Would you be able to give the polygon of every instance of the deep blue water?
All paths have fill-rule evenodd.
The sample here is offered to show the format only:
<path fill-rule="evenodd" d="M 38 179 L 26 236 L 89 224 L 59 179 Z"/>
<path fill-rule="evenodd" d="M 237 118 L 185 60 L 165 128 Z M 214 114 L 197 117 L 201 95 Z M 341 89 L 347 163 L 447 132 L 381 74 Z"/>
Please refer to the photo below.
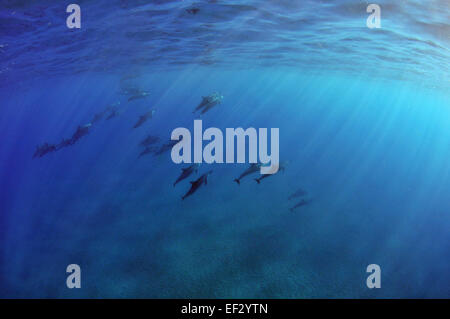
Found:
<path fill-rule="evenodd" d="M 0 297 L 75 298 L 83 297 L 270 298 L 417 298 L 450 298 L 450 199 L 449 7 L 447 1 L 378 2 L 382 8 L 382 29 L 367 29 L 366 1 L 78 1 L 82 9 L 82 29 L 67 30 L 65 6 L 58 1 L 1 1 L 0 15 Z M 232 181 L 247 168 L 247 164 L 201 164 L 200 172 L 172 187 L 184 165 L 173 164 L 169 152 L 159 156 L 152 154 L 138 158 L 143 148 L 138 144 L 149 134 L 160 137 L 159 145 L 169 140 L 172 130 L 179 126 L 192 129 L 194 119 L 202 119 L 204 127 L 280 128 L 280 161 L 290 161 L 285 170 L 258 184 L 250 177 L 242 179 L 240 187 Z M 71 136 L 78 126 L 91 122 L 94 114 L 119 101 L 118 117 L 93 123 L 90 133 L 73 145 L 34 159 L 36 146 L 46 142 L 55 144 Z M 201 97 L 218 90 L 224 97 L 223 103 L 201 116 L 192 114 Z M 66 288 L 66 266 L 75 263 L 82 267 L 82 289 Z M 366 266 L 375 263 L 382 268 L 382 289 L 366 288 Z M 189 182 L 212 168 L 207 185 L 182 202 L 181 197 L 189 188 Z M 289 208 L 299 201 L 287 198 L 301 187 L 312 202 L 291 212 Z M 149 97 L 130 102 L 120 91 L 135 87 L 150 91 Z M 132 129 L 139 116 L 151 109 L 157 110 L 153 118 L 137 129 Z M 195 15 L 185 11 L 191 8 L 200 9 Z"/>

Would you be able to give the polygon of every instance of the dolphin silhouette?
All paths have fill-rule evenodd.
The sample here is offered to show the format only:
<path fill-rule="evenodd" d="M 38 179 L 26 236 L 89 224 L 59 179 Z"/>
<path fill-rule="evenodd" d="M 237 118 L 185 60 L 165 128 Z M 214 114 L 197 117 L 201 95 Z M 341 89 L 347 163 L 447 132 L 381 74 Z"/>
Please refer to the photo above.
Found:
<path fill-rule="evenodd" d="M 301 197 L 307 195 L 307 192 L 304 190 L 300 188 L 301 189 L 299 189 L 295 192 L 291 194 L 288 198 L 288 200 L 295 199 L 293 198 Z"/>
<path fill-rule="evenodd" d="M 149 95 L 149 92 L 139 92 L 139 94 L 134 95 L 128 98 L 128 102 L 130 102 L 137 99 L 141 99 L 144 98 Z"/>
<path fill-rule="evenodd" d="M 155 110 L 150 110 L 139 117 L 138 121 L 136 123 L 133 127 L 133 128 L 137 128 L 143 124 L 149 119 L 151 119 L 153 115 L 155 112 Z"/>
<path fill-rule="evenodd" d="M 36 150 L 33 156 L 33 158 L 40 157 L 42 157 L 47 154 L 51 152 L 53 152 L 57 150 L 57 146 L 52 144 L 44 143 L 43 145 L 39 146 L 36 147 Z"/>
<path fill-rule="evenodd" d="M 307 205 L 312 201 L 309 199 L 303 199 L 291 208 L 289 209 L 292 213 L 296 208 Z"/>
<path fill-rule="evenodd" d="M 116 107 L 112 107 L 107 111 L 110 111 L 109 115 L 107 116 L 106 120 L 109 120 L 117 116 L 118 114 L 119 116 L 118 108 Z"/>
<path fill-rule="evenodd" d="M 259 185 L 261 181 L 262 180 L 271 176 L 275 175 L 277 174 L 263 174 L 260 178 L 256 178 L 255 180 Z M 285 170 L 285 165 L 281 164 L 279 166 L 279 171 L 280 171 L 284 172 Z"/>
<path fill-rule="evenodd" d="M 240 185 L 240 180 L 244 177 L 259 171 L 261 166 L 262 165 L 257 163 L 253 163 L 237 178 L 233 180 L 239 185 Z"/>
<path fill-rule="evenodd" d="M 211 102 L 210 102 L 201 110 L 201 114 L 203 114 L 205 113 L 215 106 L 222 103 L 223 97 L 224 96 L 218 95 L 214 97 Z"/>
<path fill-rule="evenodd" d="M 198 168 L 199 164 L 193 164 L 186 168 L 182 168 L 182 172 L 173 185 L 175 187 L 177 183 L 178 183 L 190 176 L 191 174 L 195 172 L 196 173 L 198 172 Z"/>
<path fill-rule="evenodd" d="M 155 147 L 152 147 L 148 146 L 139 154 L 138 158 L 139 158 L 148 154 L 153 153 L 157 150 Z"/>
<path fill-rule="evenodd" d="M 141 141 L 140 145 L 146 147 L 144 146 L 148 146 L 156 143 L 161 139 L 158 136 L 148 135 L 145 139 Z"/>
<path fill-rule="evenodd" d="M 178 143 L 179 142 L 175 140 L 171 140 L 165 144 L 162 145 L 155 153 L 155 155 L 160 155 L 170 150 L 174 145 Z"/>
<path fill-rule="evenodd" d="M 221 103 L 224 97 L 217 92 L 215 92 L 207 96 L 202 97 L 202 101 L 200 103 L 195 109 L 192 113 L 198 112 L 196 111 L 201 110 L 201 114 L 203 114 L 209 110 L 216 105 Z"/>
<path fill-rule="evenodd" d="M 203 184 L 206 185 L 207 185 L 207 176 L 212 173 L 212 170 L 211 170 L 206 173 L 200 176 L 197 180 L 189 182 L 191 183 L 191 187 L 187 193 L 182 197 L 182 201 L 183 200 L 187 197 L 190 196 L 196 192 Z"/>

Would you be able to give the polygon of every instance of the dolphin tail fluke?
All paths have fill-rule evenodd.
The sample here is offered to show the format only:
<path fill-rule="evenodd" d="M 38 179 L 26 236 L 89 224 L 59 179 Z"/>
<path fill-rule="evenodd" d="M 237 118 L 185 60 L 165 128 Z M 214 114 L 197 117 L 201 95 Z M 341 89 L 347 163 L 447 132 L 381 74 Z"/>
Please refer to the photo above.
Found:
<path fill-rule="evenodd" d="M 255 181 L 259 184 L 260 184 L 260 180 L 256 178 Z"/>
<path fill-rule="evenodd" d="M 239 185 L 240 185 L 240 180 L 238 179 L 234 179 L 235 182 Z"/>

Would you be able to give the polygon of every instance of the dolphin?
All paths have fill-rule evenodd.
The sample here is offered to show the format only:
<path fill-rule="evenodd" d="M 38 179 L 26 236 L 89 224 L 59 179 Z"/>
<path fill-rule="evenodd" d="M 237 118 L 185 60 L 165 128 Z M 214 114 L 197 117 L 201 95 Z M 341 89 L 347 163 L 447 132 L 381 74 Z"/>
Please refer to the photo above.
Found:
<path fill-rule="evenodd" d="M 73 144 L 75 143 L 81 138 L 89 133 L 90 127 L 93 125 L 90 123 L 87 124 L 82 126 L 78 126 L 77 130 L 76 131 L 71 138 L 71 144 Z"/>
<path fill-rule="evenodd" d="M 299 189 L 288 197 L 288 201 L 289 200 L 299 197 L 302 197 L 308 194 L 307 193 L 305 190 L 304 190 L 300 188 L 301 189 Z"/>
<path fill-rule="evenodd" d="M 312 201 L 309 199 L 303 199 L 295 205 L 289 209 L 292 213 L 296 208 L 307 205 Z"/>
<path fill-rule="evenodd" d="M 157 136 L 148 135 L 145 139 L 141 141 L 140 145 L 145 147 L 156 143 L 161 139 Z"/>
<path fill-rule="evenodd" d="M 233 180 L 239 185 L 240 185 L 240 180 L 244 177 L 259 171 L 261 166 L 262 165 L 257 163 L 253 163 L 237 178 Z"/>
<path fill-rule="evenodd" d="M 96 113 L 91 121 L 92 124 L 99 121 L 105 116 L 107 112 L 112 112 L 115 110 L 117 110 L 119 105 L 120 105 L 120 101 L 117 101 L 117 102 L 110 105 L 106 107 L 103 111 Z"/>
<path fill-rule="evenodd" d="M 122 88 L 120 92 L 118 93 L 121 95 L 139 95 L 141 92 L 141 90 L 135 87 L 125 87 L 127 88 Z"/>
<path fill-rule="evenodd" d="M 210 103 L 202 109 L 201 114 L 204 114 L 205 113 L 215 106 L 219 104 L 221 104 L 221 100 L 216 100 Z"/>
<path fill-rule="evenodd" d="M 198 168 L 199 164 L 193 164 L 186 168 L 182 168 L 182 172 L 173 185 L 175 187 L 177 183 L 178 183 L 190 176 L 191 174 L 195 172 L 196 173 L 198 172 Z"/>
<path fill-rule="evenodd" d="M 221 103 L 223 96 L 218 93 L 219 92 L 215 92 L 206 97 L 202 97 L 202 101 L 200 103 L 193 112 L 194 113 L 198 111 L 198 110 L 202 110 L 201 114 L 203 114 L 216 105 Z"/>
<path fill-rule="evenodd" d="M 110 113 L 106 119 L 107 120 L 109 120 L 115 117 L 120 114 L 119 113 L 117 107 L 113 107 L 108 109 L 108 111 L 110 111 Z"/>
<path fill-rule="evenodd" d="M 74 144 L 81 138 L 89 133 L 90 127 L 93 125 L 90 123 L 87 124 L 82 126 L 78 126 L 76 131 L 75 131 L 70 139 L 64 139 L 58 144 L 50 144 L 46 143 L 40 146 L 37 146 L 36 150 L 33 156 L 33 158 L 37 157 L 41 157 L 47 154 L 48 153 L 56 151 L 64 147 L 66 147 Z"/>
<path fill-rule="evenodd" d="M 155 112 L 155 110 L 150 110 L 139 117 L 138 121 L 136 123 L 133 128 L 136 128 L 140 126 L 145 123 L 149 118 L 150 120 Z"/>
<path fill-rule="evenodd" d="M 105 115 L 108 110 L 109 109 L 105 109 L 105 110 L 95 114 L 91 122 L 92 123 L 94 123 L 100 121 Z"/>
<path fill-rule="evenodd" d="M 139 154 L 138 158 L 139 158 L 145 155 L 152 153 L 156 151 L 156 149 L 157 148 L 148 146 Z"/>
<path fill-rule="evenodd" d="M 155 155 L 160 155 L 171 149 L 174 145 L 178 143 L 178 141 L 176 140 L 172 140 L 168 142 L 167 143 L 162 145 L 155 153 Z"/>
<path fill-rule="evenodd" d="M 200 176 L 197 180 L 189 182 L 191 183 L 191 187 L 187 193 L 182 197 L 182 201 L 183 200 L 187 197 L 190 196 L 198 190 L 203 184 L 206 185 L 207 185 L 207 176 L 212 173 L 212 170 L 211 170 L 206 173 Z"/>
<path fill-rule="evenodd" d="M 196 15 L 200 10 L 199 8 L 194 8 L 196 7 L 187 9 L 186 8 L 186 12 L 190 14 Z"/>
<path fill-rule="evenodd" d="M 255 180 L 259 185 L 261 181 L 262 180 L 271 176 L 275 175 L 277 174 L 264 174 L 260 177 L 255 179 Z M 284 172 L 285 170 L 285 166 L 282 164 L 280 164 L 279 167 L 279 171 L 280 171 Z"/>
<path fill-rule="evenodd" d="M 205 106 L 204 106 L 201 112 L 201 114 L 203 114 L 205 113 L 215 106 L 222 103 L 223 97 L 222 95 L 217 95 Z"/>
<path fill-rule="evenodd" d="M 209 96 L 204 97 L 203 95 L 202 100 L 198 106 L 196 108 L 193 113 L 194 113 L 205 106 L 211 102 L 211 97 Z"/>
<path fill-rule="evenodd" d="M 149 92 L 145 92 L 145 91 L 143 92 L 139 92 L 139 93 L 128 98 L 128 102 L 138 99 L 144 98 L 148 96 L 149 94 Z"/>
<path fill-rule="evenodd" d="M 58 150 L 60 149 L 74 144 L 74 141 L 71 139 L 67 139 L 63 138 L 63 140 L 56 146 Z"/>
<path fill-rule="evenodd" d="M 43 145 L 39 146 L 37 146 L 34 154 L 33 157 L 34 158 L 38 157 L 42 157 L 48 153 L 56 151 L 57 149 L 56 145 L 45 143 Z"/>

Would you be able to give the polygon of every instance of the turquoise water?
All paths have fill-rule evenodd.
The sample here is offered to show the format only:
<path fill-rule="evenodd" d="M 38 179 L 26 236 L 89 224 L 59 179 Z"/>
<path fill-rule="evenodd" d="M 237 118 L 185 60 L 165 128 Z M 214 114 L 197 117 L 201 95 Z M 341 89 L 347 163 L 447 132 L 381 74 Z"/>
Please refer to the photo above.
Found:
<path fill-rule="evenodd" d="M 220 298 L 450 298 L 450 222 L 448 200 L 450 194 L 449 11 L 447 2 L 392 4 L 382 1 L 382 29 L 366 28 L 366 2 L 268 1 L 262 4 L 252 1 L 94 1 L 78 1 L 82 9 L 82 29 L 69 31 L 65 26 L 65 6 L 46 0 L 34 5 L 8 0 L 0 6 L 0 228 L 0 297 L 71 298 L 89 297 Z M 169 140 L 172 130 L 179 127 L 193 128 L 193 119 L 202 119 L 204 127 L 280 128 L 280 160 L 289 162 L 285 170 L 257 184 L 253 179 L 259 175 L 243 178 L 240 186 L 233 182 L 249 165 L 245 164 L 201 164 L 198 173 L 173 186 L 183 166 L 172 163 L 169 152 L 138 157 L 143 148 L 139 144 L 148 134 L 159 137 L 158 147 Z M 71 137 L 77 126 L 92 122 L 94 115 L 119 102 L 117 117 L 95 121 L 89 133 L 72 145 L 33 159 L 37 144 L 54 144 Z M 201 116 L 191 113 L 204 96 L 216 91 L 225 96 L 222 103 Z M 382 268 L 382 289 L 366 288 L 366 266 L 377 263 Z M 75 263 L 82 268 L 82 289 L 66 288 L 66 266 Z M 182 201 L 191 181 L 212 168 L 207 185 Z M 149 97 L 129 102 L 122 91 L 134 87 L 150 91 Z M 306 191 L 309 204 L 289 211 L 299 200 L 287 198 L 300 188 Z M 139 128 L 132 129 L 139 116 L 154 108 L 156 114 Z M 196 14 L 187 13 L 188 8 L 199 8 Z"/>

